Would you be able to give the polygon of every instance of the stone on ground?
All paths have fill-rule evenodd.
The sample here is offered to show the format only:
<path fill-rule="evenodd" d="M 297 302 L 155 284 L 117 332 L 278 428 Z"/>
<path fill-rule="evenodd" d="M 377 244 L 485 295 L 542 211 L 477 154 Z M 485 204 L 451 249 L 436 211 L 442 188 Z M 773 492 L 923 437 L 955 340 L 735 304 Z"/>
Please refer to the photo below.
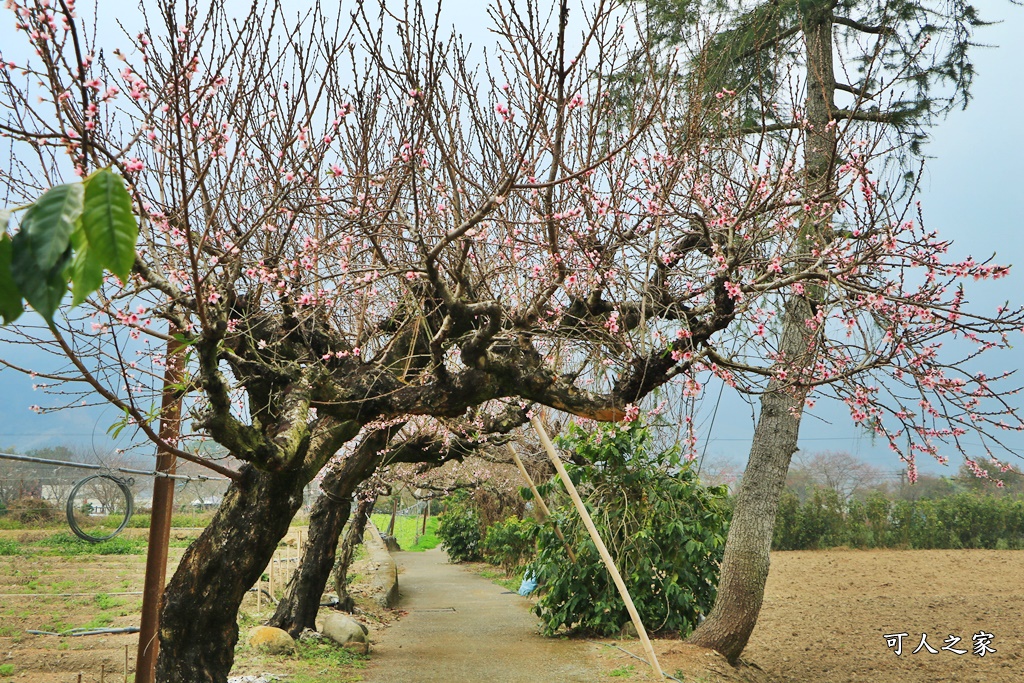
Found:
<path fill-rule="evenodd" d="M 264 650 L 272 654 L 289 654 L 295 651 L 295 643 L 292 637 L 285 631 L 278 628 L 267 626 L 258 626 L 252 632 L 249 637 L 248 642 L 250 646 L 256 649 Z"/>
<path fill-rule="evenodd" d="M 334 612 L 324 616 L 322 620 L 321 633 L 328 638 L 337 643 L 348 648 L 365 654 L 368 630 L 359 622 L 350 616 Z M 352 644 L 351 648 L 347 647 Z"/>

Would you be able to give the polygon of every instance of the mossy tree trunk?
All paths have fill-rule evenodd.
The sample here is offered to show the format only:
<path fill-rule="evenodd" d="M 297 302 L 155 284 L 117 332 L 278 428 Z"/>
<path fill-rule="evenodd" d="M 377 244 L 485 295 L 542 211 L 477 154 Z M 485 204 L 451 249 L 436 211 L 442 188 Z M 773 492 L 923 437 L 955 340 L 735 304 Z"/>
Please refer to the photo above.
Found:
<path fill-rule="evenodd" d="M 360 501 L 343 540 L 334 571 L 334 582 L 339 601 L 338 609 L 349 612 L 354 610 L 354 602 L 348 592 L 348 570 L 352 562 L 355 547 L 362 543 L 366 525 L 374 506 L 376 497 Z"/>

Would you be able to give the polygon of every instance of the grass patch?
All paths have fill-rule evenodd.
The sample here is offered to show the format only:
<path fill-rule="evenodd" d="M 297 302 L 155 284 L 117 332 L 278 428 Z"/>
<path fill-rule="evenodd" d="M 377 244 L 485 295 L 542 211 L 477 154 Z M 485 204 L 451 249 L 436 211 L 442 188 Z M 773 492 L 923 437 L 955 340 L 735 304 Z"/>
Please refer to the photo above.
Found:
<path fill-rule="evenodd" d="M 618 677 L 623 678 L 632 677 L 635 672 L 635 666 L 631 664 L 617 668 L 609 672 L 609 677 Z"/>
<path fill-rule="evenodd" d="M 104 611 L 116 608 L 122 606 L 125 602 L 123 599 L 110 596 L 104 593 L 100 593 L 94 597 L 94 601 L 99 608 Z"/>
<path fill-rule="evenodd" d="M 272 655 L 254 650 L 246 645 L 237 649 L 236 664 L 242 663 L 246 670 L 268 670 L 270 666 L 287 670 L 287 683 L 354 683 L 363 679 L 358 671 L 365 668 L 369 657 L 355 654 L 332 642 L 323 640 L 296 641 L 295 654 L 285 657 Z M 243 611 L 240 615 L 240 623 L 250 623 L 254 625 L 259 622 L 250 616 L 246 619 L 242 619 Z"/>
<path fill-rule="evenodd" d="M 0 664 L 0 676 L 10 676 L 14 674 L 15 668 L 13 664 Z"/>
<path fill-rule="evenodd" d="M 394 534 L 402 550 L 417 552 L 433 549 L 440 544 L 440 539 L 435 535 L 438 522 L 437 517 L 429 517 L 427 521 L 426 533 L 421 535 L 418 532 L 422 524 L 422 517 L 397 516 L 396 520 Z M 375 514 L 371 516 L 374 523 L 381 532 L 385 532 L 390 522 L 390 514 Z"/>
<path fill-rule="evenodd" d="M 18 543 L 12 540 L 6 539 L 0 539 L 0 556 L 12 556 L 20 554 L 20 548 Z"/>
<path fill-rule="evenodd" d="M 322 664 L 337 667 L 349 666 L 359 662 L 363 662 L 368 658 L 356 654 L 332 642 L 326 642 L 316 639 L 305 641 L 296 641 L 296 654 L 299 660 L 305 662 Z"/>
<path fill-rule="evenodd" d="M 99 615 L 82 625 L 82 628 L 91 629 L 96 629 L 107 628 L 113 624 L 113 617 L 109 615 Z"/>
<path fill-rule="evenodd" d="M 484 567 L 478 571 L 480 575 L 490 580 L 494 583 L 510 591 L 518 591 L 522 581 L 522 574 L 508 576 L 501 569 Z"/>
<path fill-rule="evenodd" d="M 215 511 L 203 511 L 205 512 L 185 513 L 172 514 L 171 525 L 174 528 L 205 528 L 210 522 L 215 514 Z M 128 524 L 128 528 L 149 528 L 151 519 L 150 513 L 138 513 L 133 515 Z"/>
<path fill-rule="evenodd" d="M 23 546 L 22 550 L 32 550 L 41 554 L 68 556 L 91 555 L 135 555 L 144 553 L 147 546 L 147 540 L 143 538 L 128 538 L 121 536 L 95 544 L 85 541 L 69 533 L 62 532 L 48 536 L 34 543 Z"/>

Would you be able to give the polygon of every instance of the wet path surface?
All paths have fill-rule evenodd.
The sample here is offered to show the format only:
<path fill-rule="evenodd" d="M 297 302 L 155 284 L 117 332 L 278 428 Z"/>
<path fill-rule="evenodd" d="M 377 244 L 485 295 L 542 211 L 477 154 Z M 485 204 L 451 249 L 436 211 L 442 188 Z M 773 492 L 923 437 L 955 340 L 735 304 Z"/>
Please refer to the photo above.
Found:
<path fill-rule="evenodd" d="M 375 633 L 371 661 L 364 680 L 370 683 L 455 683 L 484 681 L 488 683 L 591 682 L 604 676 L 594 656 L 597 647 L 587 642 L 539 636 L 537 617 L 531 612 L 529 601 L 460 566 L 449 564 L 443 551 L 436 549 L 424 552 L 398 552 L 394 556 L 399 566 L 400 608 L 408 612 L 395 625 Z"/>

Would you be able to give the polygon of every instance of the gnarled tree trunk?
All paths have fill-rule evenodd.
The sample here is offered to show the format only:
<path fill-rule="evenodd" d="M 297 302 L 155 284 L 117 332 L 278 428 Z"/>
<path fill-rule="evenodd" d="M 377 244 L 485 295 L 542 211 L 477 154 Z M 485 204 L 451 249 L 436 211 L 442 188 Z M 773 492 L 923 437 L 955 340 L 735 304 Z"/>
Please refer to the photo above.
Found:
<path fill-rule="evenodd" d="M 343 541 L 334 572 L 334 582 L 339 601 L 338 609 L 349 612 L 354 610 L 354 602 L 347 590 L 348 580 L 348 570 L 351 564 L 355 547 L 362 543 L 366 525 L 375 504 L 376 497 L 361 501 L 355 513 L 352 517 L 351 523 Z"/>
<path fill-rule="evenodd" d="M 160 627 L 160 646 L 156 675 L 158 683 L 224 683 L 231 668 L 238 636 L 237 612 L 247 591 L 260 577 L 302 503 L 303 491 L 307 478 L 302 471 L 265 473 L 247 464 L 241 471 L 242 477 L 230 486 L 213 521 L 187 550 L 164 593 Z"/>
<path fill-rule="evenodd" d="M 314 504 L 309 521 L 309 537 L 302 554 L 299 565 L 288 584 L 284 594 L 268 624 L 284 630 L 296 637 L 306 628 L 314 629 L 321 598 L 334 566 L 339 539 L 351 511 L 351 498 L 357 486 L 371 476 L 379 464 L 382 450 L 386 447 L 391 435 L 401 429 L 401 424 L 391 428 L 373 431 L 364 438 L 353 454 L 332 468 L 324 478 L 321 488 L 324 493 Z"/>

